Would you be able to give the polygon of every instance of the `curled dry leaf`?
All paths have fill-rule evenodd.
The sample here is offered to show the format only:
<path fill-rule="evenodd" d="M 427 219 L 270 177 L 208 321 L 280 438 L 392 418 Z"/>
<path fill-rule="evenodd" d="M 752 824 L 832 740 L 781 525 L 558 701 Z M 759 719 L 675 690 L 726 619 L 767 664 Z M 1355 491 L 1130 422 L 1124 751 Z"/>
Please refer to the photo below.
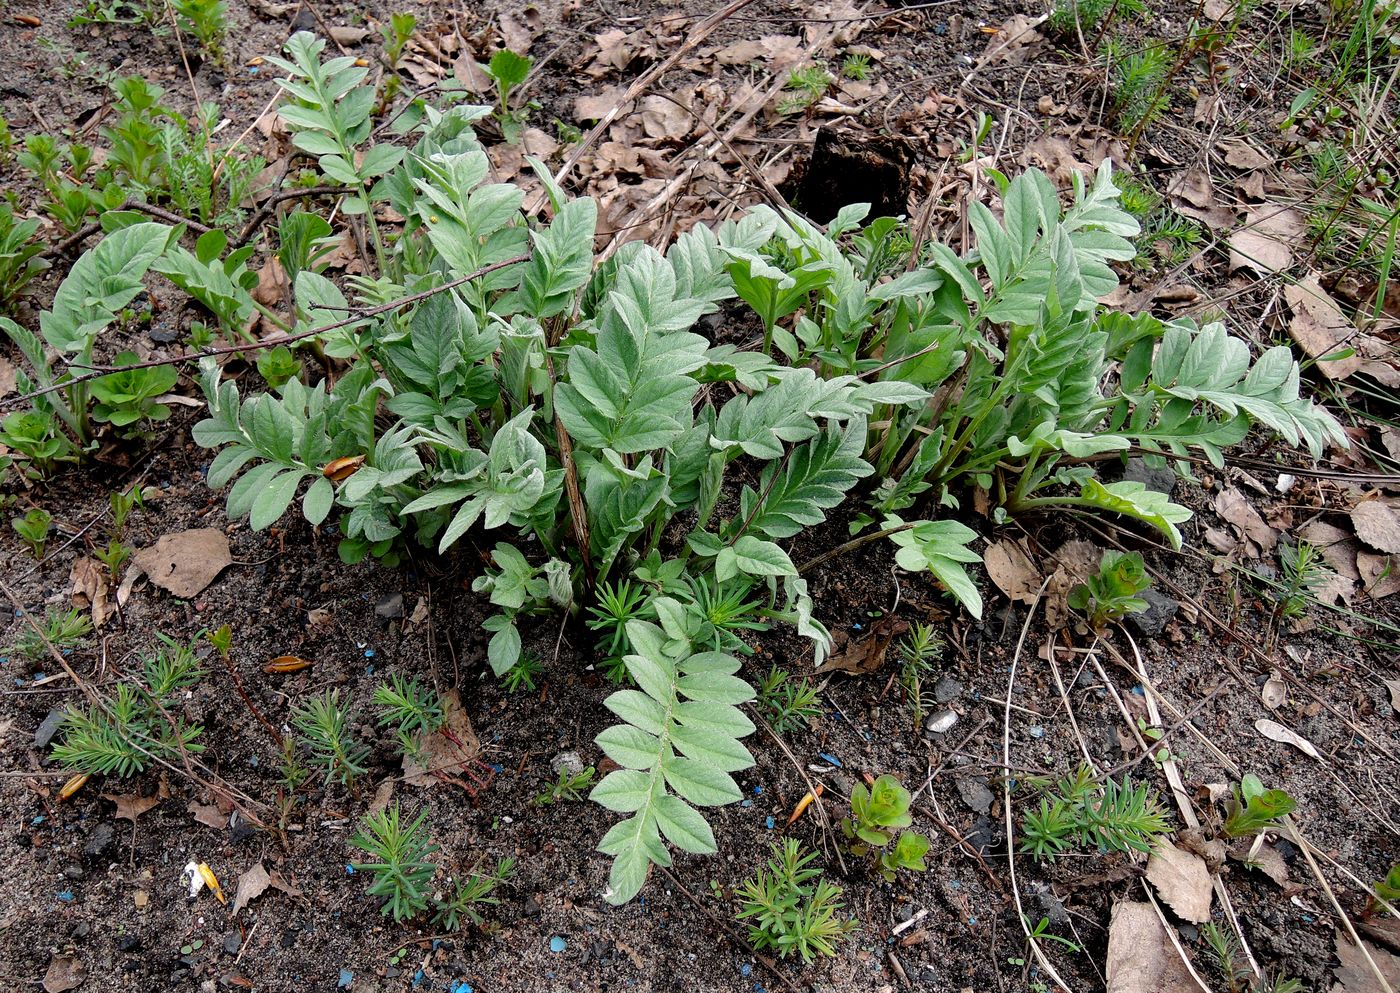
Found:
<path fill-rule="evenodd" d="M 1199 856 L 1177 848 L 1169 842 L 1163 841 L 1150 855 L 1145 875 L 1161 897 L 1177 916 L 1194 923 L 1203 923 L 1209 920 L 1212 897 L 1212 884 L 1211 875 L 1205 861 Z"/>
<path fill-rule="evenodd" d="M 138 550 L 133 554 L 132 565 L 148 575 L 153 584 L 181 598 L 188 599 L 203 591 L 232 560 L 227 537 L 218 529 L 207 528 L 187 530 L 163 536 L 152 546 Z"/>
<path fill-rule="evenodd" d="M 1256 729 L 1265 737 L 1276 742 L 1292 745 L 1315 759 L 1321 760 L 1323 756 L 1313 744 L 1305 738 L 1283 725 L 1275 721 L 1267 719 L 1260 719 L 1255 722 Z"/>
<path fill-rule="evenodd" d="M 988 548 L 984 556 L 984 564 L 989 577 L 1002 593 L 1012 600 L 1028 604 L 1034 601 L 1040 589 L 1042 578 L 1039 571 L 1020 546 L 1010 541 L 1003 540 L 995 543 Z"/>
<path fill-rule="evenodd" d="M 1112 909 L 1106 964 L 1106 985 L 1108 993 L 1199 993 L 1198 988 L 1169 938 L 1154 908 L 1146 902 L 1120 901 Z"/>
<path fill-rule="evenodd" d="M 1386 553 L 1400 553 L 1400 517 L 1392 506 L 1378 500 L 1367 500 L 1357 505 L 1351 512 L 1351 519 L 1358 538 L 1370 547 Z"/>

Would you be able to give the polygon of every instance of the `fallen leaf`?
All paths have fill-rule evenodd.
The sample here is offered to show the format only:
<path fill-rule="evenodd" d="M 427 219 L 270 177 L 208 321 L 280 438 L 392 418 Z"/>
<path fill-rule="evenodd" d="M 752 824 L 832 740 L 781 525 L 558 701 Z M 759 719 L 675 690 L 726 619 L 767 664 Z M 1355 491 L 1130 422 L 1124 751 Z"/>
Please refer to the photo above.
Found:
<path fill-rule="evenodd" d="M 402 761 L 404 780 L 413 786 L 426 787 L 445 781 L 459 786 L 470 793 L 475 791 L 469 783 L 453 774 L 477 762 L 481 751 L 480 745 L 456 689 L 443 693 L 445 721 L 441 729 L 423 739 L 417 754 L 405 754 Z"/>
<path fill-rule="evenodd" d="M 1283 725 L 1275 721 L 1267 719 L 1260 719 L 1255 722 L 1256 729 L 1265 737 L 1276 742 L 1292 745 L 1315 759 L 1322 760 L 1322 755 L 1310 741 Z"/>
<path fill-rule="evenodd" d="M 1357 505 L 1351 512 L 1351 519 L 1358 538 L 1368 546 L 1386 553 L 1400 553 L 1400 517 L 1390 505 L 1377 500 L 1367 500 Z"/>
<path fill-rule="evenodd" d="M 1205 862 L 1200 856 L 1180 850 L 1169 842 L 1164 841 L 1150 854 L 1145 875 L 1161 897 L 1177 916 L 1194 923 L 1203 923 L 1209 920 L 1212 897 L 1211 875 Z"/>
<path fill-rule="evenodd" d="M 894 638 L 908 630 L 908 623 L 891 615 L 885 615 L 874 624 L 870 634 L 860 641 L 845 641 L 843 649 L 835 652 L 819 667 L 814 670 L 814 674 L 835 671 L 840 671 L 855 675 L 864 675 L 876 671 L 884 665 L 890 645 Z M 841 632 L 838 636 L 837 645 L 841 644 Z"/>
<path fill-rule="evenodd" d="M 82 984 L 86 976 L 86 968 L 76 956 L 65 955 L 53 957 L 46 972 L 42 984 L 46 993 L 62 993 L 75 989 Z"/>
<path fill-rule="evenodd" d="M 1106 961 L 1106 993 L 1199 993 L 1198 988 L 1171 942 L 1152 906 L 1146 902 L 1119 901 L 1112 910 Z"/>
<path fill-rule="evenodd" d="M 132 564 L 150 577 L 152 583 L 183 599 L 192 598 L 205 589 L 232 560 L 227 535 L 216 529 L 204 528 L 163 535 L 154 545 L 136 551 L 132 559 Z"/>
<path fill-rule="evenodd" d="M 1382 993 L 1383 988 L 1367 959 L 1367 952 L 1392 990 L 1400 988 L 1400 958 L 1390 952 L 1362 940 L 1362 946 L 1353 945 L 1340 929 L 1335 932 L 1335 946 L 1338 964 L 1333 973 L 1336 982 L 1330 993 Z"/>
<path fill-rule="evenodd" d="M 1277 532 L 1267 524 L 1240 490 L 1236 487 L 1229 487 L 1218 494 L 1214 502 L 1214 509 L 1221 518 L 1234 526 L 1247 541 L 1253 543 L 1254 548 L 1248 549 L 1253 556 L 1271 552 L 1277 543 Z"/>
<path fill-rule="evenodd" d="M 1001 592 L 1011 600 L 1029 604 L 1035 600 L 1039 593 L 1042 581 L 1039 571 L 1019 545 L 1009 541 L 1001 540 L 989 546 L 984 556 L 984 564 L 989 577 Z"/>
<path fill-rule="evenodd" d="M 1344 357 L 1322 361 L 1324 357 L 1355 346 L 1357 330 L 1322 286 L 1315 273 L 1284 288 L 1284 295 L 1293 313 L 1289 326 L 1290 335 L 1309 356 L 1317 360 L 1317 368 L 1330 379 L 1339 380 L 1348 377 L 1363 365 L 1365 358 L 1355 351 Z"/>
<path fill-rule="evenodd" d="M 1241 228 L 1232 233 L 1229 238 L 1230 256 L 1230 270 L 1247 269 L 1260 274 L 1281 272 L 1291 266 L 1294 260 L 1293 246 L 1304 244 L 1306 231 L 1304 219 L 1299 212 L 1291 208 L 1274 204 L 1262 204 L 1251 207 Z"/>
<path fill-rule="evenodd" d="M 163 798 L 159 794 L 147 797 L 138 795 L 131 795 L 127 796 L 103 793 L 101 797 L 114 803 L 116 807 L 114 817 L 121 819 L 128 819 L 134 823 L 139 817 L 160 803 Z"/>

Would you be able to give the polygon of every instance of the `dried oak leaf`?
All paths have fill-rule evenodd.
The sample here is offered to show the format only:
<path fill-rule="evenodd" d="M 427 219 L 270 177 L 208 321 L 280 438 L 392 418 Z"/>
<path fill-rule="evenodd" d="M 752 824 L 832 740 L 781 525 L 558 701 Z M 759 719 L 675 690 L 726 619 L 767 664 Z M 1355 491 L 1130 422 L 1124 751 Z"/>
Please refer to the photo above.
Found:
<path fill-rule="evenodd" d="M 204 528 L 164 535 L 153 545 L 135 552 L 131 562 L 149 577 L 152 583 L 183 599 L 192 598 L 204 590 L 232 560 L 227 536 L 217 529 Z"/>

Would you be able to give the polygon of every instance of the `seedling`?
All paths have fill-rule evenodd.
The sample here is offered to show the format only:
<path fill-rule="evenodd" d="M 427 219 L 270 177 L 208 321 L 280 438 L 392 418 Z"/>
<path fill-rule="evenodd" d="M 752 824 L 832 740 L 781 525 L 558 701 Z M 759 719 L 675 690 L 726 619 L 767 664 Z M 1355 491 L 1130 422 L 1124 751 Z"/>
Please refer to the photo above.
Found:
<path fill-rule="evenodd" d="M 1095 846 L 1105 850 L 1150 852 L 1157 838 L 1167 830 L 1166 816 L 1157 794 L 1146 784 L 1133 785 L 1126 775 L 1120 783 L 1109 778 L 1099 787 L 1090 768 L 1082 765 L 1073 776 L 1061 779 L 1052 793 L 1041 798 L 1039 810 L 1032 809 L 1023 815 L 1021 850 L 1041 859 L 1053 859 L 1076 845 Z"/>
<path fill-rule="evenodd" d="M 1129 613 L 1139 613 L 1148 609 L 1149 603 L 1136 595 L 1150 587 L 1153 579 L 1147 574 L 1142 556 L 1135 552 L 1122 553 L 1106 550 L 1101 559 L 1098 573 L 1090 577 L 1086 583 L 1077 585 L 1069 592 L 1068 603 L 1073 609 L 1086 611 L 1090 625 L 1097 629 L 1121 619 Z"/>
<path fill-rule="evenodd" d="M 837 945 L 856 929 L 858 921 L 842 917 L 841 888 L 822 878 L 822 870 L 811 865 L 817 854 L 813 852 L 803 853 L 799 840 L 787 837 L 780 846 L 773 843 L 767 869 L 760 869 L 756 877 L 743 881 L 734 891 L 743 906 L 736 918 L 749 925 L 749 939 L 757 950 L 773 948 L 782 959 L 797 953 L 808 965 L 818 956 L 835 956 Z"/>
<path fill-rule="evenodd" d="M 354 741 L 347 732 L 348 713 L 341 705 L 338 690 L 330 690 L 305 702 L 292 713 L 291 724 L 309 753 L 309 763 L 324 773 L 325 782 L 337 781 L 348 786 L 368 770 L 365 764 L 369 754 L 369 748 Z"/>
<path fill-rule="evenodd" d="M 856 783 L 851 792 L 851 817 L 842 820 L 842 830 L 849 842 L 852 854 L 863 857 L 878 850 L 877 866 L 887 880 L 894 881 L 898 870 L 925 871 L 924 858 L 931 846 L 929 840 L 921 834 L 902 830 L 912 824 L 910 793 L 892 775 L 881 775 L 868 788 L 862 783 Z M 893 848 L 887 848 L 893 839 L 895 843 Z M 899 831 L 897 841 L 894 832 Z"/>
<path fill-rule="evenodd" d="M 428 812 L 422 811 L 410 824 L 404 825 L 399 803 L 395 801 L 386 808 L 366 816 L 359 831 L 351 838 L 351 844 L 370 854 L 376 861 L 364 863 L 352 863 L 354 870 L 371 875 L 366 894 L 382 899 L 381 913 L 399 922 L 413 918 L 427 910 L 429 905 L 429 886 L 438 866 L 429 859 L 439 850 L 423 826 Z"/>
<path fill-rule="evenodd" d="M 479 927 L 485 922 L 477 907 L 496 906 L 501 900 L 494 895 L 497 888 L 514 876 L 516 862 L 514 858 L 506 857 L 498 860 L 493 871 L 489 873 L 473 873 L 466 879 L 458 882 L 446 900 L 438 902 L 433 924 L 448 931 L 457 931 L 467 920 Z"/>
<path fill-rule="evenodd" d="M 1245 837 L 1282 829 L 1280 819 L 1296 809 L 1296 802 L 1286 791 L 1279 789 L 1266 789 L 1260 779 L 1252 774 L 1246 774 L 1237 788 L 1233 786 L 1226 819 L 1223 826 L 1225 834 L 1232 838 Z"/>
<path fill-rule="evenodd" d="M 819 697 L 815 688 L 808 679 L 793 680 L 787 671 L 773 666 L 759 685 L 757 692 L 758 707 L 763 711 L 775 733 L 782 735 L 809 727 L 812 720 L 821 714 Z"/>
<path fill-rule="evenodd" d="M 567 768 L 561 768 L 558 772 L 556 780 L 546 786 L 545 790 L 535 796 L 534 803 L 541 806 L 547 806 L 564 800 L 575 801 L 583 799 L 583 793 L 592 786 L 596 773 L 595 767 L 589 766 L 576 773 L 571 773 Z"/>
<path fill-rule="evenodd" d="M 424 686 L 415 678 L 405 678 L 395 672 L 388 682 L 380 684 L 374 691 L 373 702 L 380 712 L 376 722 L 382 727 L 394 728 L 401 753 L 416 757 L 421 751 L 423 738 L 436 732 L 445 720 L 441 699 L 434 689 Z"/>
<path fill-rule="evenodd" d="M 89 616 L 77 607 L 64 610 L 48 607 L 42 620 L 38 623 L 42 636 L 26 623 L 22 626 L 15 643 L 15 650 L 27 658 L 36 661 L 48 655 L 48 644 L 61 652 L 81 646 L 93 629 Z"/>
<path fill-rule="evenodd" d="M 52 523 L 52 516 L 41 508 L 36 507 L 30 509 L 25 515 L 14 517 L 11 522 L 12 527 L 28 547 L 35 559 L 42 559 L 47 536 Z"/>

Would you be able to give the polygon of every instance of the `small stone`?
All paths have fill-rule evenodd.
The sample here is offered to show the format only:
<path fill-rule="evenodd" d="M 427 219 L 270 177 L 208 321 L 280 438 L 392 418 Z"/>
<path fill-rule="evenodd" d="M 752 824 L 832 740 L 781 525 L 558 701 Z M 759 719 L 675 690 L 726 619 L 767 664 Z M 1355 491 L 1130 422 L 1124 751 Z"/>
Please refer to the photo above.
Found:
<path fill-rule="evenodd" d="M 961 695 L 964 689 L 963 685 L 957 680 L 946 674 L 939 678 L 934 687 L 934 695 L 937 702 L 941 704 L 946 704 Z"/>
<path fill-rule="evenodd" d="M 924 726 L 926 732 L 938 734 L 946 732 L 956 724 L 958 716 L 953 710 L 945 708 L 932 714 L 926 721 Z"/>
<path fill-rule="evenodd" d="M 1147 611 L 1127 615 L 1124 621 L 1142 637 L 1154 638 L 1162 634 L 1168 622 L 1175 616 L 1179 609 L 1179 604 L 1174 600 L 1150 588 L 1143 591 L 1138 595 L 1149 604 Z"/>
<path fill-rule="evenodd" d="M 404 598 L 402 593 L 393 593 L 380 598 L 374 609 L 376 616 L 388 619 L 401 618 L 404 613 Z"/>
<path fill-rule="evenodd" d="M 960 796 L 965 804 L 974 812 L 980 814 L 987 814 L 995 798 L 993 793 L 983 780 L 972 778 L 958 778 L 955 783 Z"/>
<path fill-rule="evenodd" d="M 48 747 L 66 717 L 66 711 L 60 710 L 51 710 L 36 729 L 34 735 L 34 748 L 43 749 Z"/>
<path fill-rule="evenodd" d="M 223 949 L 226 954 L 235 955 L 239 952 L 242 946 L 242 936 L 234 931 L 225 935 L 223 942 Z"/>
<path fill-rule="evenodd" d="M 559 753 L 551 759 L 550 766 L 556 775 L 566 771 L 569 775 L 576 776 L 582 772 L 585 767 L 579 752 L 570 750 Z"/>

